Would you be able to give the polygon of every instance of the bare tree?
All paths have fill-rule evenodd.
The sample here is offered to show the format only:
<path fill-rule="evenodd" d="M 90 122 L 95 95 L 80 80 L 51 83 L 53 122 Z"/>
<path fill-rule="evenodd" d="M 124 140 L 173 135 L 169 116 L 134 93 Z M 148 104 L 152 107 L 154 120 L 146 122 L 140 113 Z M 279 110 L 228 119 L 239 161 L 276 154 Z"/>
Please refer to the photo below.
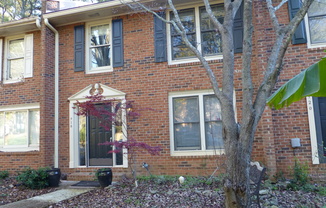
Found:
<path fill-rule="evenodd" d="M 265 0 L 275 35 L 273 46 L 268 58 L 266 70 L 264 72 L 264 77 L 258 89 L 254 89 L 251 72 L 252 68 L 252 63 L 251 63 L 253 47 L 252 39 L 253 33 L 253 4 L 252 0 L 224 0 L 225 17 L 222 23 L 213 13 L 209 0 L 203 0 L 208 14 L 222 40 L 223 66 L 223 78 L 222 84 L 218 82 L 213 71 L 204 56 L 188 38 L 185 28 L 172 1 L 168 0 L 169 9 L 173 12 L 174 19 L 168 21 L 164 19 L 151 9 L 135 1 L 132 1 L 146 11 L 152 13 L 165 22 L 172 25 L 187 46 L 195 55 L 200 61 L 207 73 L 214 91 L 221 105 L 222 110 L 223 136 L 225 146 L 226 160 L 226 168 L 227 174 L 224 183 L 224 189 L 226 198 L 225 203 L 226 207 L 248 207 L 250 202 L 249 193 L 249 165 L 251 157 L 254 135 L 266 105 L 266 99 L 270 94 L 276 83 L 279 74 L 282 69 L 283 58 L 296 28 L 300 24 L 313 0 L 307 0 L 302 2 L 302 7 L 296 14 L 288 24 L 280 24 L 276 11 L 285 4 L 288 0 L 283 0 L 277 4 L 271 0 Z M 244 4 L 243 16 L 244 30 L 242 62 L 242 112 L 241 121 L 237 124 L 234 109 L 234 74 L 235 70 L 234 61 L 234 52 L 233 31 L 234 19 L 237 11 L 242 3 Z"/>

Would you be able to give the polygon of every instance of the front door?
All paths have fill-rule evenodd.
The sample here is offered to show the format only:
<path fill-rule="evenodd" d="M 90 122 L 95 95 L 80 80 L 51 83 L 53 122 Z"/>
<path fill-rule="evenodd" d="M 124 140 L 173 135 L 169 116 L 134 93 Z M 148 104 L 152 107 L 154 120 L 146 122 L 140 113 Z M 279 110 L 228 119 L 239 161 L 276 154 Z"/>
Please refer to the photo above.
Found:
<path fill-rule="evenodd" d="M 112 145 L 99 145 L 107 141 L 112 141 L 112 127 L 108 130 L 101 126 L 101 120 L 98 118 L 94 116 L 89 116 L 88 119 L 88 129 L 89 127 L 88 142 L 89 166 L 113 166 L 113 153 L 109 153 L 112 149 Z"/>

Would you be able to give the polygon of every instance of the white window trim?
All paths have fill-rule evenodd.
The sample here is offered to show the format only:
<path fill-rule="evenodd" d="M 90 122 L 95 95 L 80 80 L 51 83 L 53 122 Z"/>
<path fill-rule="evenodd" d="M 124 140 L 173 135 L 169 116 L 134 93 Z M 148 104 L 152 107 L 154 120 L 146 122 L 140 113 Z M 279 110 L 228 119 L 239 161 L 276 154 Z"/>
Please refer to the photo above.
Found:
<path fill-rule="evenodd" d="M 78 109 L 75 108 L 77 102 L 84 102 L 88 100 L 85 96 L 90 96 L 89 91 L 93 88 L 93 84 L 88 86 L 79 92 L 67 99 L 71 102 L 69 102 L 70 134 L 69 145 L 70 154 L 69 168 L 90 168 L 86 166 L 80 166 L 78 162 L 79 162 L 78 157 L 79 159 L 79 152 L 77 148 L 79 144 L 78 143 L 78 137 L 79 133 L 78 130 L 78 126 L 79 116 L 75 114 L 77 113 Z M 125 102 L 125 93 L 119 91 L 101 84 L 103 91 L 102 95 L 106 99 L 116 99 Z M 123 140 L 127 140 L 127 129 L 126 110 L 122 108 L 122 123 L 124 124 L 122 129 L 123 135 Z M 111 167 L 117 167 L 128 168 L 128 157 L 127 153 L 128 153 L 127 149 L 123 148 L 122 152 L 123 158 L 123 165 L 114 165 Z M 98 166 L 90 166 L 95 168 Z M 97 167 L 103 167 L 102 165 Z M 115 161 L 115 158 L 112 159 Z"/>
<path fill-rule="evenodd" d="M 28 78 L 33 77 L 33 34 L 28 34 L 24 35 L 12 36 L 5 38 L 4 59 L 4 64 L 2 72 L 1 70 L 1 74 L 0 78 L 3 78 L 3 83 L 6 84 L 14 83 L 18 82 L 22 82 L 24 78 Z M 6 76 L 8 72 L 8 62 L 7 57 L 8 59 L 9 45 L 9 41 L 14 40 L 21 39 L 23 38 L 24 40 L 24 47 L 25 52 L 24 57 L 24 72 L 21 78 L 9 80 L 6 80 Z"/>
<path fill-rule="evenodd" d="M 3 48 L 3 39 L 0 38 L 0 80 L 2 80 L 3 69 L 2 71 L 3 68 L 4 70 L 2 63 Z"/>
<path fill-rule="evenodd" d="M 86 23 L 86 35 L 85 39 L 86 61 L 85 60 L 86 68 L 86 74 L 90 74 L 106 72 L 112 72 L 113 70 L 113 66 L 112 51 L 113 53 L 112 46 L 112 19 L 107 19 L 104 21 L 99 21 Z M 105 24 L 109 24 L 110 26 L 110 66 L 106 66 L 94 68 L 92 70 L 91 65 L 91 56 L 89 48 L 90 48 L 90 41 L 91 31 L 91 27 L 100 25 L 104 25 Z"/>
<path fill-rule="evenodd" d="M 320 164 L 319 156 L 318 151 L 318 146 L 316 129 L 315 118 L 314 110 L 313 101 L 312 97 L 306 97 L 307 106 L 308 114 L 309 128 L 310 132 L 311 148 L 312 163 L 315 164 Z"/>
<path fill-rule="evenodd" d="M 309 20 L 308 17 L 308 13 L 307 13 L 304 18 L 305 29 L 306 31 L 305 30 L 307 37 L 307 47 L 310 48 L 317 48 L 326 47 L 326 42 L 322 43 L 314 43 L 316 44 L 311 43 L 310 30 Z"/>
<path fill-rule="evenodd" d="M 175 60 L 172 59 L 172 55 L 171 36 L 171 29 L 172 25 L 171 24 L 167 24 L 166 30 L 167 38 L 167 47 L 168 53 L 167 51 L 168 61 L 168 65 L 172 65 L 189 63 L 196 62 L 200 62 L 200 61 L 197 57 L 187 58 Z M 194 8 L 195 10 L 195 21 L 196 29 L 195 27 L 196 35 L 196 40 L 198 44 L 197 48 L 201 53 L 201 39 L 200 20 L 199 7 L 205 6 L 203 5 L 197 5 L 195 6 L 180 8 L 181 9 L 189 9 Z M 223 59 L 223 57 L 221 53 L 220 55 L 209 56 L 205 56 L 206 61 L 214 60 Z M 166 14 L 166 18 L 169 22 L 170 20 L 170 10 L 167 10 Z"/>
<path fill-rule="evenodd" d="M 190 96 L 207 95 L 214 94 L 214 90 L 200 90 L 196 91 L 174 92 L 169 93 L 169 112 L 170 134 L 170 152 L 171 156 L 195 156 L 216 155 L 220 155 L 225 154 L 225 150 L 223 149 L 210 150 L 206 150 L 206 145 L 204 141 L 205 135 L 204 127 L 204 123 L 200 122 L 201 134 L 201 140 L 202 150 L 185 150 L 187 151 L 179 150 L 175 150 L 174 145 L 174 135 L 173 114 L 173 98 L 176 98 L 186 96 Z M 199 104 L 199 110 L 200 115 L 204 115 L 204 110 L 200 101 Z"/>
<path fill-rule="evenodd" d="M 28 146 L 28 144 L 26 145 L 13 146 L 9 147 L 5 146 L 0 146 L 0 151 L 5 152 L 26 152 L 35 151 L 39 151 L 39 144 L 35 145 L 32 145 Z M 40 106 L 38 103 L 35 103 L 31 104 L 26 104 L 11 106 L 1 106 L 0 109 L 1 113 L 3 111 L 10 111 L 29 110 L 40 110 Z"/>

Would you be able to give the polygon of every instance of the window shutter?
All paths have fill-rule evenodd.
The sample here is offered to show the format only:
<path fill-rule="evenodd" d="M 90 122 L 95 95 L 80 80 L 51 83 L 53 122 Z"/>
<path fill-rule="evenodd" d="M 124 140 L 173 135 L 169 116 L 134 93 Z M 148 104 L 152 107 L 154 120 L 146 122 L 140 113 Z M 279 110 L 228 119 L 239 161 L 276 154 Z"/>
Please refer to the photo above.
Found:
<path fill-rule="evenodd" d="M 34 77 L 33 76 L 33 34 L 26 34 L 24 38 L 25 53 L 24 62 L 25 66 L 24 73 L 24 78 Z"/>
<path fill-rule="evenodd" d="M 167 46 L 166 39 L 166 23 L 154 15 L 154 37 L 155 55 L 155 62 L 163 62 L 167 61 L 167 55 L 166 50 Z M 159 14 L 159 15 L 164 18 L 165 17 L 165 13 L 163 12 Z"/>
<path fill-rule="evenodd" d="M 234 53 L 242 53 L 243 45 L 243 3 L 242 3 L 239 8 L 239 9 L 236 14 L 234 20 L 233 32 L 234 44 Z"/>
<path fill-rule="evenodd" d="M 2 55 L 4 50 L 3 49 L 3 39 L 0 38 L 0 82 L 2 80 L 2 76 L 4 69 L 3 71 L 4 67 L 2 64 Z"/>
<path fill-rule="evenodd" d="M 292 38 L 292 44 L 300 44 L 307 43 L 307 39 L 305 31 L 305 26 L 304 21 L 301 21 L 296 30 Z M 292 19 L 301 7 L 301 0 L 289 0 L 288 2 L 288 6 L 290 19 Z"/>
<path fill-rule="evenodd" d="M 112 51 L 113 63 L 113 67 L 122 67 L 124 63 L 123 50 L 123 30 L 122 19 L 117 19 L 112 21 Z"/>
<path fill-rule="evenodd" d="M 324 149 L 326 146 L 326 109 L 326 97 L 313 97 L 314 112 L 316 128 L 316 132 L 318 148 L 319 160 L 320 163 L 326 163 L 326 157 L 323 156 L 326 154 L 326 152 Z M 318 153 L 314 153 L 312 154 L 316 154 Z"/>
<path fill-rule="evenodd" d="M 78 25 L 80 26 L 75 26 L 74 48 L 74 71 L 76 72 L 85 70 L 85 30 L 84 25 Z"/>

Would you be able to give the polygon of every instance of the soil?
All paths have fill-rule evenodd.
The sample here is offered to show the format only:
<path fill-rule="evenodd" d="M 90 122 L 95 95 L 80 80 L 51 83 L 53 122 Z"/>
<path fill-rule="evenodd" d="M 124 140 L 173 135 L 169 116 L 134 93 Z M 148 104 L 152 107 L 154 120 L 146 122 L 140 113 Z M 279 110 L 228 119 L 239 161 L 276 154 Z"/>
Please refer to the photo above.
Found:
<path fill-rule="evenodd" d="M 215 208 L 224 207 L 223 203 L 224 199 L 224 194 L 219 181 L 214 181 L 209 184 L 202 179 L 194 180 L 182 185 L 175 181 L 158 180 L 148 181 L 140 181 L 137 189 L 131 179 L 124 179 L 116 184 L 103 188 L 97 188 L 91 191 L 73 198 L 49 206 L 49 208 L 69 207 L 88 208 L 94 208 L 98 207 L 105 208 L 128 208 L 145 207 L 170 208 L 168 207 L 189 208 L 213 207 Z M 261 188 L 260 200 L 262 207 L 279 208 L 296 207 L 326 208 L 326 196 L 322 196 L 315 192 L 295 191 L 283 190 L 282 185 L 270 187 L 265 186 Z M 17 184 L 13 178 L 0 181 L 0 206 L 5 204 L 43 194 L 57 190 L 57 188 L 50 188 L 39 190 L 35 190 L 27 189 Z M 252 207 L 256 207 L 254 204 Z"/>

